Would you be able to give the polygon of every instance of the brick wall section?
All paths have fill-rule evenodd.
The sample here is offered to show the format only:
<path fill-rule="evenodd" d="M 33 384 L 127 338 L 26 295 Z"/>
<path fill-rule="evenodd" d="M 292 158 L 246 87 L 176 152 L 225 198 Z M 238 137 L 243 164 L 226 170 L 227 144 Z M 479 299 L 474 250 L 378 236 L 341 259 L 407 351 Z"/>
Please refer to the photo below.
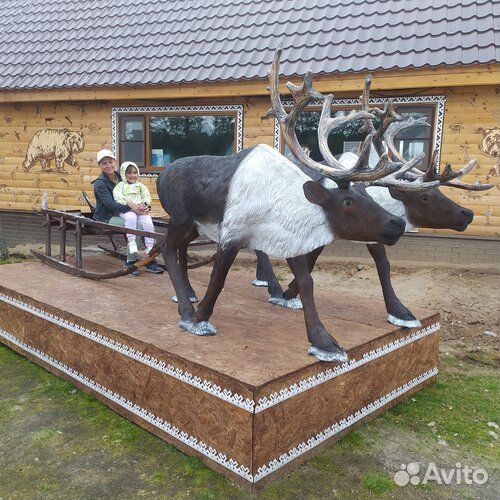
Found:
<path fill-rule="evenodd" d="M 392 262 L 414 261 L 449 264 L 483 264 L 496 266 L 500 265 L 499 239 L 481 239 L 461 236 L 453 237 L 415 234 L 404 235 L 394 247 L 387 247 L 387 252 Z M 34 214 L 23 212 L 0 212 L 0 217 L 8 247 L 13 250 L 16 246 L 38 246 L 44 243 L 45 230 L 42 226 L 42 218 Z M 338 241 L 328 247 L 322 257 L 331 257 L 352 261 L 370 259 L 370 256 L 364 244 L 342 241 Z M 108 238 L 86 237 L 84 241 L 85 246 L 94 245 L 100 242 L 108 242 Z M 53 244 L 57 244 L 58 231 L 53 229 Z M 73 242 L 70 234 L 68 234 L 68 245 L 71 246 Z"/>
<path fill-rule="evenodd" d="M 39 215 L 28 212 L 4 212 L 0 211 L 0 217 L 7 245 L 10 251 L 19 251 L 24 254 L 29 252 L 29 247 L 39 247 L 45 243 L 45 228 L 43 225 L 43 218 Z M 108 237 L 93 237 L 86 236 L 84 239 L 84 245 L 95 245 L 100 242 L 105 243 L 109 243 Z M 52 246 L 59 243 L 58 235 L 60 234 L 57 228 L 52 228 Z M 67 246 L 70 247 L 74 246 L 74 239 L 72 231 L 68 231 L 67 236 Z"/>
<path fill-rule="evenodd" d="M 500 265 L 499 241 L 492 239 L 482 239 L 459 237 L 446 237 L 409 234 L 401 238 L 397 244 L 392 247 L 386 247 L 391 262 L 414 261 L 449 264 L 475 264 Z M 326 249 L 325 256 L 344 258 L 350 258 L 351 260 L 371 258 L 365 245 L 346 241 L 338 241 Z"/>

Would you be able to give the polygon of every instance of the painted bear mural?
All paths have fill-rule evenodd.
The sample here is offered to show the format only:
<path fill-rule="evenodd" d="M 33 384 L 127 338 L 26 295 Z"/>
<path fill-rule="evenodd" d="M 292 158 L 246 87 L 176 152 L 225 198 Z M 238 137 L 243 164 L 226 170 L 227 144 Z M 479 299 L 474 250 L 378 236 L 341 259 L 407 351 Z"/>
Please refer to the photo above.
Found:
<path fill-rule="evenodd" d="M 483 138 L 480 144 L 480 148 L 483 154 L 495 158 L 499 158 L 500 138 L 500 128 L 492 128 L 490 129 L 482 129 L 483 134 Z"/>
<path fill-rule="evenodd" d="M 64 162 L 78 169 L 78 164 L 72 155 L 82 152 L 85 145 L 82 132 L 65 129 L 49 129 L 51 128 L 38 131 L 31 140 L 28 146 L 25 159 L 22 165 L 24 171 L 27 172 L 39 161 L 42 167 L 42 172 L 51 172 L 50 161 L 54 158 L 57 173 L 68 173 L 64 168 Z"/>

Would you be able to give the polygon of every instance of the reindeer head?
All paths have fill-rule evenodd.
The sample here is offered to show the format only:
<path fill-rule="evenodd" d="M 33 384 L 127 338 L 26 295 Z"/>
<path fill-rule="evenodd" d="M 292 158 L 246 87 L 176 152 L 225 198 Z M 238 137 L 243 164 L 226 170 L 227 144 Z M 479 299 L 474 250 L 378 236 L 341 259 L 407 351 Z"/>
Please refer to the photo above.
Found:
<path fill-rule="evenodd" d="M 389 189 L 391 197 L 402 202 L 404 205 L 407 217 L 413 226 L 417 227 L 437 229 L 450 229 L 461 232 L 465 230 L 475 217 L 472 211 L 456 203 L 439 190 L 439 186 L 444 186 L 475 191 L 481 191 L 491 189 L 494 185 L 477 183 L 471 184 L 457 181 L 471 171 L 477 163 L 475 159 L 471 160 L 465 167 L 458 171 L 454 171 L 450 164 L 446 165 L 440 174 L 438 162 L 438 152 L 434 151 L 433 158 L 425 172 L 414 168 L 407 169 L 403 172 L 397 172 L 385 180 L 381 180 L 377 185 L 386 185 Z M 393 143 L 394 130 L 400 130 L 413 126 L 417 122 L 410 119 L 389 130 L 386 139 L 386 143 L 393 156 L 400 155 Z M 437 185 L 428 189 L 420 190 L 422 186 L 433 184 Z M 405 186 L 414 186 L 417 190 L 405 190 Z M 400 179 L 403 183 L 399 182 L 393 183 L 393 179 Z M 402 158 L 403 163 L 409 163 Z"/>
<path fill-rule="evenodd" d="M 341 239 L 382 243 L 386 245 L 392 245 L 396 243 L 404 232 L 406 224 L 402 218 L 392 215 L 372 199 L 361 184 L 333 189 L 327 189 L 318 182 L 314 181 L 307 181 L 303 187 L 306 198 L 311 202 L 322 207 L 326 214 L 333 233 L 337 239 Z"/>
<path fill-rule="evenodd" d="M 412 225 L 416 227 L 438 229 L 451 229 L 457 231 L 464 231 L 473 220 L 474 214 L 471 210 L 461 206 L 442 193 L 438 188 L 434 188 L 421 192 L 402 191 L 394 188 L 389 188 L 390 194 L 394 199 L 401 201 L 404 204 L 407 216 Z"/>
<path fill-rule="evenodd" d="M 371 77 L 365 79 L 365 87 L 362 97 L 362 109 L 366 112 L 370 111 L 380 115 L 382 123 L 376 132 L 371 118 L 365 118 L 362 130 L 374 133 L 373 143 L 379 155 L 384 156 L 386 147 L 391 158 L 400 162 L 403 166 L 400 170 L 384 178 L 372 183 L 372 185 L 388 187 L 391 197 L 402 202 L 407 219 L 415 227 L 464 231 L 472 221 L 474 216 L 472 211 L 454 202 L 439 190 L 439 186 L 446 186 L 477 191 L 490 189 L 494 186 L 490 184 L 469 184 L 455 181 L 472 170 L 477 163 L 475 159 L 471 160 L 464 168 L 457 172 L 453 171 L 450 164 L 446 165 L 442 173 L 439 173 L 438 158 L 438 151 L 434 151 L 432 159 L 427 169 L 423 171 L 416 168 L 423 158 L 422 154 L 410 161 L 405 160 L 394 144 L 394 136 L 405 129 L 417 126 L 430 126 L 423 118 L 417 119 L 409 118 L 405 120 L 396 113 L 393 102 L 389 100 L 383 111 L 377 108 L 370 110 L 368 106 Z"/>

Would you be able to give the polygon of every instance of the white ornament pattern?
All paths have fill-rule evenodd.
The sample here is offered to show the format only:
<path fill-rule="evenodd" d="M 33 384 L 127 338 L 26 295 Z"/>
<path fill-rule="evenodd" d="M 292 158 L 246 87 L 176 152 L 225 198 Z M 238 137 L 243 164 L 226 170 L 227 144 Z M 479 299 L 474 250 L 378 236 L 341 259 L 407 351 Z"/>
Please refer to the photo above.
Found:
<path fill-rule="evenodd" d="M 186 383 L 242 409 L 252 413 L 254 408 L 254 401 L 241 395 L 220 387 L 220 386 L 208 380 L 201 378 L 172 365 L 164 362 L 88 329 L 59 317 L 48 313 L 40 309 L 8 296 L 4 294 L 0 294 L 0 300 L 27 312 L 71 331 L 137 361 L 149 366 L 178 380 Z"/>
<path fill-rule="evenodd" d="M 355 423 L 437 374 L 437 366 L 415 378 L 344 419 L 330 426 L 324 430 L 263 466 L 259 467 L 256 475 L 252 475 L 249 469 L 203 442 L 176 427 L 117 393 L 112 391 L 61 362 L 24 342 L 0 328 L 0 336 L 24 351 L 34 356 L 98 393 L 190 447 L 251 483 L 255 483 L 307 452 L 338 433 L 348 428 Z"/>
<path fill-rule="evenodd" d="M 409 344 L 435 332 L 440 329 L 440 322 L 434 324 L 412 333 L 400 339 L 393 341 L 374 350 L 368 352 L 358 359 L 353 359 L 336 367 L 317 374 L 310 377 L 283 389 L 268 396 L 259 399 L 255 408 L 255 413 L 258 413 L 281 402 L 326 382 L 340 375 L 350 371 Z"/>
<path fill-rule="evenodd" d="M 446 98 L 446 95 L 434 95 L 432 96 L 398 96 L 393 98 L 393 102 L 397 105 L 410 103 L 427 104 L 434 104 L 436 107 L 435 128 L 433 142 L 435 150 L 438 152 L 438 166 L 440 161 L 444 118 Z M 339 108 L 348 108 L 353 109 L 360 106 L 360 99 L 337 99 L 332 101 L 332 109 Z M 274 149 L 281 150 L 280 139 L 280 127 L 279 123 L 275 118 L 274 131 Z M 373 98 L 368 101 L 370 105 L 386 104 L 389 98 Z M 323 103 L 319 101 L 314 101 L 307 107 L 316 107 L 321 109 Z M 283 106 L 292 108 L 293 101 L 284 101 Z"/>
<path fill-rule="evenodd" d="M 111 111 L 112 143 L 112 151 L 118 155 L 118 141 L 117 137 L 118 131 L 118 118 L 120 113 L 132 114 L 137 113 L 169 113 L 173 115 L 197 112 L 218 113 L 226 111 L 230 114 L 236 113 L 236 152 L 241 152 L 243 143 L 243 105 L 206 105 L 202 106 L 139 106 L 113 107 Z M 141 172 L 141 176 L 150 177 L 156 177 L 160 174 L 157 172 L 145 172 Z"/>
<path fill-rule="evenodd" d="M 80 383 L 102 395 L 111 401 L 141 418 L 161 430 L 207 457 L 249 481 L 253 483 L 253 477 L 247 467 L 240 465 L 233 459 L 228 459 L 226 455 L 209 446 L 203 442 L 176 427 L 117 393 L 110 390 L 66 365 L 51 357 L 39 350 L 23 342 L 0 328 L 0 336 L 27 352 L 64 373 Z"/>
<path fill-rule="evenodd" d="M 435 376 L 438 372 L 437 366 L 435 367 L 371 403 L 365 407 L 344 419 L 334 424 L 302 443 L 293 448 L 288 452 L 280 456 L 266 465 L 259 468 L 254 478 L 254 483 L 267 476 L 338 433 L 346 429 L 373 412 L 381 408 L 387 404 L 430 378 Z"/>
<path fill-rule="evenodd" d="M 88 329 L 21 301 L 0 293 L 0 300 L 29 313 L 62 327 L 166 374 L 251 413 L 259 413 L 286 400 L 335 378 L 367 363 L 438 331 L 440 327 L 440 322 L 435 323 L 366 353 L 360 359 L 352 359 L 347 362 L 309 377 L 264 397 L 260 398 L 257 402 L 220 386 L 208 380 L 201 378 L 172 365 L 164 362 Z"/>

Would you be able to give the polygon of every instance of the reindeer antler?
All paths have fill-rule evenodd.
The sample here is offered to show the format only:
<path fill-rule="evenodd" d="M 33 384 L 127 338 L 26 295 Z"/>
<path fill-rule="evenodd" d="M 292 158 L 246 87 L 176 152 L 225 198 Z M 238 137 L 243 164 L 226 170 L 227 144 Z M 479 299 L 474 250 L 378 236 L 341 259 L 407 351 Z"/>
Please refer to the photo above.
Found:
<path fill-rule="evenodd" d="M 434 181 L 428 182 L 408 182 L 402 179 L 403 174 L 412 171 L 418 171 L 416 168 L 422 161 L 425 155 L 421 154 L 414 158 L 408 162 L 401 156 L 395 147 L 393 139 L 394 135 L 400 131 L 415 125 L 417 121 L 412 119 L 411 124 L 408 120 L 404 121 L 402 116 L 397 113 L 393 100 L 389 99 L 382 110 L 378 108 L 369 108 L 370 89 L 372 80 L 372 75 L 366 75 L 363 93 L 360 98 L 362 103 L 362 109 L 367 112 L 378 114 L 381 122 L 378 128 L 374 126 L 372 118 L 364 118 L 360 132 L 366 132 L 372 135 L 372 141 L 381 161 L 388 161 L 389 156 L 388 151 L 393 155 L 402 166 L 399 170 L 394 173 L 388 175 L 384 178 L 370 183 L 372 185 L 386 187 L 394 187 L 401 190 L 414 191 L 428 189 L 435 187 L 440 183 Z M 362 144 L 359 151 L 360 156 L 364 153 Z M 386 144 L 384 147 L 383 139 Z"/>
<path fill-rule="evenodd" d="M 361 147 L 362 152 L 356 164 L 350 169 L 345 169 L 333 156 L 327 145 L 328 135 L 335 129 L 349 122 L 361 119 L 374 119 L 373 115 L 365 111 L 354 111 L 345 116 L 331 117 L 331 111 L 332 95 L 325 96 L 312 87 L 312 72 L 307 72 L 300 87 L 287 82 L 287 87 L 291 91 L 294 103 L 291 111 L 288 115 L 282 105 L 279 92 L 279 61 L 282 51 L 282 47 L 276 49 L 269 77 L 272 107 L 265 117 L 275 116 L 282 128 L 285 141 L 296 158 L 306 165 L 333 180 L 338 182 L 369 181 L 382 178 L 395 172 L 401 168 L 401 163 L 391 163 L 386 155 L 382 157 L 375 168 L 371 169 L 367 161 L 372 141 L 372 135 L 368 135 Z M 307 105 L 314 101 L 321 101 L 323 106 L 318 129 L 318 139 L 320 150 L 323 155 L 327 165 L 320 164 L 305 154 L 296 136 L 295 125 L 300 115 Z"/>
<path fill-rule="evenodd" d="M 477 159 L 471 159 L 465 167 L 458 171 L 453 170 L 450 163 L 447 163 L 441 174 L 437 166 L 437 156 L 436 152 L 434 153 L 430 168 L 425 173 L 423 178 L 428 179 L 438 180 L 441 186 L 455 187 L 456 188 L 475 191 L 484 191 L 492 188 L 494 184 L 483 184 L 479 182 L 473 184 L 460 182 L 451 182 L 455 179 L 459 179 L 471 171 L 477 164 Z"/>
<path fill-rule="evenodd" d="M 365 117 L 363 126 L 360 131 L 372 134 L 374 147 L 381 158 L 385 153 L 384 142 L 390 157 L 402 163 L 403 167 L 399 171 L 373 183 L 375 185 L 413 191 L 432 188 L 440 185 L 478 191 L 490 189 L 493 185 L 480 183 L 470 184 L 452 181 L 460 178 L 472 170 L 476 164 L 476 160 L 472 160 L 462 169 L 457 172 L 453 171 L 451 165 L 447 164 L 441 174 L 439 174 L 438 157 L 438 150 L 434 151 L 431 161 L 425 171 L 420 170 L 416 168 L 426 155 L 422 154 L 408 161 L 400 154 L 394 143 L 394 137 L 403 130 L 417 126 L 430 126 L 425 117 L 415 119 L 411 117 L 405 120 L 396 111 L 393 101 L 389 99 L 383 111 L 377 108 L 369 109 L 369 96 L 371 84 L 371 75 L 367 75 L 365 82 L 364 90 L 360 98 L 362 102 L 362 107 L 364 111 L 377 114 L 382 121 L 381 125 L 376 129 L 371 119 Z"/>
<path fill-rule="evenodd" d="M 402 122 L 391 124 L 384 135 L 384 139 L 389 150 L 392 155 L 405 164 L 404 168 L 394 174 L 394 178 L 408 178 L 419 186 L 446 186 L 475 191 L 484 191 L 492 188 L 494 184 L 482 184 L 479 182 L 472 184 L 457 182 L 451 182 L 455 179 L 459 179 L 471 171 L 478 162 L 473 158 L 465 167 L 458 171 L 454 171 L 448 162 L 441 174 L 439 171 L 439 150 L 434 150 L 431 161 L 425 171 L 414 168 L 406 168 L 410 164 L 400 154 L 394 144 L 394 136 L 402 130 L 416 126 L 430 126 L 426 121 L 425 117 L 416 119 L 410 118 Z"/>
<path fill-rule="evenodd" d="M 360 132 L 364 132 L 373 134 L 373 144 L 380 158 L 384 153 L 386 151 L 382 140 L 386 131 L 393 122 L 401 122 L 404 118 L 397 113 L 393 100 L 389 99 L 382 111 L 378 108 L 369 108 L 369 99 L 372 76 L 370 73 L 365 79 L 365 83 L 363 93 L 360 98 L 362 102 L 362 110 L 372 114 L 374 113 L 378 115 L 381 121 L 381 123 L 378 129 L 375 128 L 372 119 L 364 119 Z"/>

